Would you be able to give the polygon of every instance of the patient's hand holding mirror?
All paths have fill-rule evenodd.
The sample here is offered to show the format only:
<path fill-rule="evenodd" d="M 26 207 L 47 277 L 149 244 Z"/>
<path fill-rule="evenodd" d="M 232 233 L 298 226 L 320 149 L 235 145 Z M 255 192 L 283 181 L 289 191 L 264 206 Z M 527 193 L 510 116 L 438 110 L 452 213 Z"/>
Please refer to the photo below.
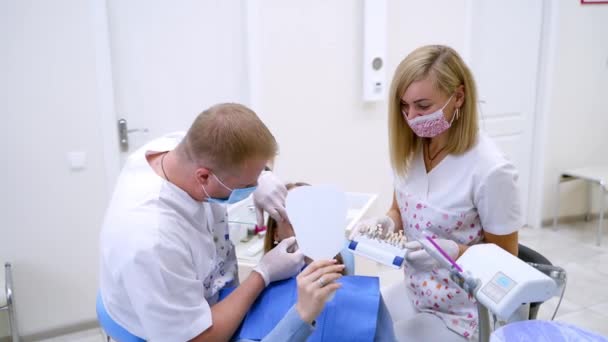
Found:
<path fill-rule="evenodd" d="M 299 248 L 303 254 L 314 260 L 331 259 L 343 249 L 344 243 L 344 234 L 347 212 L 346 194 L 333 186 L 327 185 L 316 185 L 295 188 L 289 192 L 286 201 L 286 210 L 293 227 Z"/>

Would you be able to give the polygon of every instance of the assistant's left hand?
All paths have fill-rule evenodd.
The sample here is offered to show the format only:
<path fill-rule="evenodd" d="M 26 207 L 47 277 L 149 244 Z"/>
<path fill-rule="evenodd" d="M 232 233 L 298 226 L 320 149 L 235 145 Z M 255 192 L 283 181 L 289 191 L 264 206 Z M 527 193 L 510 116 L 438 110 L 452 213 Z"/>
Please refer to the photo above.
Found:
<path fill-rule="evenodd" d="M 263 171 L 258 180 L 258 185 L 256 190 L 253 194 L 253 201 L 256 208 L 256 213 L 257 223 L 259 227 L 264 226 L 264 211 L 268 212 L 269 215 L 278 222 L 288 221 L 288 219 L 285 207 L 285 200 L 288 192 L 283 182 L 270 171 Z"/>
<path fill-rule="evenodd" d="M 409 250 L 406 256 L 406 261 L 413 267 L 418 270 L 429 270 L 438 265 L 438 262 L 425 250 L 423 248 L 420 242 L 416 241 L 406 242 L 405 247 Z M 459 246 L 455 241 L 444 239 L 434 239 L 434 242 L 438 245 L 455 261 L 459 256 L 460 250 Z"/>

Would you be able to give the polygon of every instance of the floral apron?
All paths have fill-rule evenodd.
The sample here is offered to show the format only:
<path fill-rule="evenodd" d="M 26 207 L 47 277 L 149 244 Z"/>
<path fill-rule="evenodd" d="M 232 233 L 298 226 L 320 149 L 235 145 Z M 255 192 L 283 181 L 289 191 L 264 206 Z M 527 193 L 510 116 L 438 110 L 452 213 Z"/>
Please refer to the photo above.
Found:
<path fill-rule="evenodd" d="M 405 280 L 410 298 L 417 310 L 433 314 L 441 318 L 449 329 L 467 338 L 473 336 L 477 330 L 477 311 L 475 301 L 450 278 L 448 270 L 437 265 L 429 270 L 417 270 L 406 262 L 404 266 Z M 472 245 L 480 242 L 484 236 L 479 216 L 476 210 L 463 213 L 448 212 L 432 206 L 417 196 L 408 192 L 406 185 L 396 187 L 396 196 L 402 219 L 405 234 L 408 240 L 419 238 L 423 232 L 434 238 L 448 239 L 464 245 Z"/>

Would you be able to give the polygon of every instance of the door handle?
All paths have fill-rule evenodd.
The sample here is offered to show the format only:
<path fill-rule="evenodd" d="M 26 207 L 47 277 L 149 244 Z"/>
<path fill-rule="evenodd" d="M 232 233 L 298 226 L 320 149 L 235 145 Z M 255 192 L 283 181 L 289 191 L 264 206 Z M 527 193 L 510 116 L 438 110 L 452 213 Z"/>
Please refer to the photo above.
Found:
<path fill-rule="evenodd" d="M 149 131 L 147 128 L 137 129 L 128 129 L 127 120 L 123 118 L 118 120 L 118 130 L 119 144 L 122 152 L 127 152 L 129 149 L 129 136 L 128 138 L 129 133 L 133 133 L 138 132 L 146 133 Z"/>

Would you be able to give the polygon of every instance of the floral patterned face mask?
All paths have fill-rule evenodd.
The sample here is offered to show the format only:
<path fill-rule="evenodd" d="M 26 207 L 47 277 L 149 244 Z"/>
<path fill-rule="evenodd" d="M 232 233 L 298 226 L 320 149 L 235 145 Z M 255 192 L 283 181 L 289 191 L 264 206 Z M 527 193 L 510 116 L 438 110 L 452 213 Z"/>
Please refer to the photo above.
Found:
<path fill-rule="evenodd" d="M 408 119 L 406 113 L 402 112 L 408 124 L 414 133 L 419 137 L 430 138 L 434 137 L 444 132 L 451 127 L 452 122 L 458 117 L 458 111 L 457 109 L 450 122 L 446 121 L 443 110 L 451 100 L 454 95 L 452 95 L 445 104 L 444 106 L 435 112 L 430 114 L 419 116 L 413 119 Z"/>

